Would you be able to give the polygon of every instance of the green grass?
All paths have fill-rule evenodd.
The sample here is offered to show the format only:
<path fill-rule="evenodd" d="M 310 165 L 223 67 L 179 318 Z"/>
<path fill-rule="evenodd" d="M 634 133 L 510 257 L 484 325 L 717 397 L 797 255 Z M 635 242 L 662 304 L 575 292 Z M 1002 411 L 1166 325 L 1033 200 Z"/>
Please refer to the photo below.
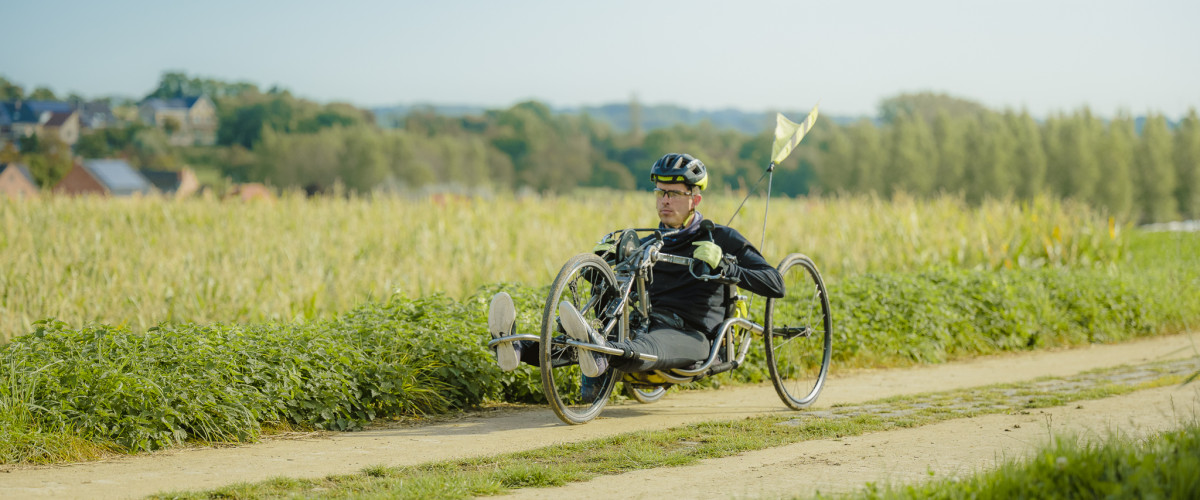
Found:
<path fill-rule="evenodd" d="M 364 304 L 334 319 L 303 323 L 219 324 L 164 324 L 139 334 L 128 327 L 96 324 L 78 328 L 52 321 L 40 323 L 35 331 L 0 348 L 0 401 L 20 401 L 27 410 L 0 412 L 0 459 L 12 463 L 70 460 L 76 452 L 44 445 L 48 441 L 87 443 L 94 448 L 132 452 L 174 446 L 182 442 L 249 442 L 257 439 L 264 425 L 281 424 L 350 431 L 378 419 L 456 411 L 494 400 L 540 404 L 544 402 L 538 370 L 527 366 L 501 373 L 484 347 L 484 317 L 488 299 L 497 289 L 509 290 L 518 305 L 518 324 L 528 332 L 539 322 L 545 290 L 499 283 L 461 301 L 438 295 L 412 299 L 397 295 L 385 302 Z M 845 278 L 831 286 L 835 321 L 834 366 L 892 366 L 939 362 L 990 353 L 1115 341 L 1183 329 L 1200 315 L 1198 287 L 1200 237 L 1148 236 L 1143 243 L 1153 260 L 1131 263 L 1128 270 L 1054 268 L 975 271 L 947 268 L 916 273 L 866 274 Z M 751 356 L 739 370 L 703 382 L 707 385 L 753 381 L 766 371 L 760 356 Z"/>
<path fill-rule="evenodd" d="M 834 497 L 845 499 L 963 499 L 986 498 L 1099 498 L 1122 499 L 1167 498 L 1197 498 L 1200 494 L 1200 424 L 1193 420 L 1177 430 L 1160 433 L 1144 439 L 1130 439 L 1116 432 L 1099 442 L 1068 435 L 1056 436 L 1051 444 L 1042 448 L 1031 457 L 1007 461 L 996 469 L 966 477 L 952 477 L 915 485 L 884 485 L 870 484 L 857 493 Z"/>
<path fill-rule="evenodd" d="M 843 405 L 827 411 L 694 424 L 658 431 L 643 431 L 495 456 L 437 462 L 405 467 L 370 466 L 357 474 L 331 476 L 319 479 L 290 479 L 280 478 L 260 483 L 240 484 L 210 491 L 161 493 L 154 498 L 276 498 L 296 496 L 313 496 L 321 498 L 379 497 L 396 498 L 464 498 L 500 494 L 512 488 L 549 487 L 637 470 L 689 465 L 703 459 L 723 457 L 807 440 L 836 438 L 903 427 L 915 427 L 952 419 L 988 414 L 1022 411 L 1047 405 L 1126 394 L 1144 388 L 1175 384 L 1195 365 L 1192 360 L 1094 371 L 1069 377 L 1046 378 L 1027 384 L 1008 384 L 896 398 L 855 405 Z"/>

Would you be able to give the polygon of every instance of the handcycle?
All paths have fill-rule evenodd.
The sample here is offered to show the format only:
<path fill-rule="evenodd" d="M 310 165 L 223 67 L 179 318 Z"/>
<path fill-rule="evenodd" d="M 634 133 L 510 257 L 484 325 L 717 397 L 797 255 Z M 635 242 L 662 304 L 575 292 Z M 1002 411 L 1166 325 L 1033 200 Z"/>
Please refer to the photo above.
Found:
<path fill-rule="evenodd" d="M 823 387 L 831 359 L 833 329 L 829 297 L 819 271 L 811 259 L 799 253 L 787 254 L 777 267 L 784 280 L 786 293 L 782 299 L 767 299 L 760 318 L 751 318 L 749 298 L 740 294 L 734 281 L 712 270 L 702 261 L 660 252 L 673 230 L 634 228 L 607 233 L 602 241 L 616 242 L 611 261 L 593 253 L 578 254 L 566 262 L 551 285 L 546 301 L 539 335 L 519 334 L 492 339 L 489 345 L 522 340 L 536 341 L 543 391 L 555 414 L 566 424 L 583 424 L 597 417 L 606 406 L 617 383 L 624 382 L 627 394 L 643 404 L 657 401 L 672 385 L 689 383 L 744 366 L 754 338 L 761 337 L 765 350 L 763 359 L 777 394 L 788 408 L 799 410 L 813 405 Z M 693 278 L 724 284 L 726 315 L 713 340 L 708 358 L 688 367 L 644 373 L 625 373 L 610 369 L 598 380 L 602 387 L 595 398 L 584 398 L 578 360 L 581 349 L 618 356 L 631 354 L 597 343 L 577 341 L 566 335 L 558 318 L 564 301 L 580 313 L 591 330 L 609 341 L 628 339 L 646 326 L 652 313 L 648 292 L 656 262 L 687 266 Z M 638 359 L 654 361 L 652 354 L 632 353 Z"/>

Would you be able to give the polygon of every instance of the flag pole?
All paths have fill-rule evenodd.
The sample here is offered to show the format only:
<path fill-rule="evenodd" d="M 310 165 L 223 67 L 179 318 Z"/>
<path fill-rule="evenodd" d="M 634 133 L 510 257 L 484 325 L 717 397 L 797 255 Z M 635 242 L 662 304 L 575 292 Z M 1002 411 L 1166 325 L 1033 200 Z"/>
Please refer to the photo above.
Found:
<path fill-rule="evenodd" d="M 795 123 L 788 119 L 781 113 L 777 113 L 776 120 L 775 140 L 772 146 L 772 153 L 771 160 L 766 170 L 739 205 L 725 226 L 732 223 L 754 191 L 764 178 L 768 180 L 762 233 L 759 246 L 760 252 L 765 242 L 765 237 L 774 169 L 777 164 L 783 161 L 800 142 L 814 124 L 818 116 L 819 101 L 812 109 L 804 121 L 800 123 Z"/>

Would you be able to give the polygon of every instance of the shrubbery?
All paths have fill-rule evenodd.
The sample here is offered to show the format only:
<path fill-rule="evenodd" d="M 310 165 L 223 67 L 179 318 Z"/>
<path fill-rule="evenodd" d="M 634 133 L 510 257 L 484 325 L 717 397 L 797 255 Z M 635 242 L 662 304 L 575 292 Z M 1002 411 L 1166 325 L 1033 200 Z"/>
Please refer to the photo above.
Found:
<path fill-rule="evenodd" d="M 165 324 L 138 335 L 121 326 L 92 325 L 77 329 L 56 321 L 41 321 L 36 329 L 0 349 L 0 461 L 25 461 L 30 455 L 12 450 L 54 440 L 13 439 L 51 431 L 126 450 L 152 450 L 184 440 L 245 441 L 256 439 L 265 423 L 287 423 L 322 429 L 353 430 L 379 418 L 446 412 L 478 405 L 489 400 L 538 403 L 543 401 L 537 369 L 526 366 L 512 372 L 500 372 L 486 348 L 485 316 L 490 296 L 500 289 L 509 292 L 516 302 L 521 333 L 537 332 L 546 290 L 511 284 L 488 285 L 462 302 L 438 295 L 412 299 L 397 295 L 385 302 L 365 304 L 333 320 L 303 324 L 209 325 Z M 1042 347 L 1113 341 L 1185 327 L 1200 317 L 1200 305 L 1193 295 L 1200 268 L 1190 265 L 1190 241 L 1165 248 L 1177 255 L 1159 267 L 1131 265 L 1133 272 L 1091 268 L 988 271 L 949 269 L 897 274 L 867 274 L 836 281 L 830 287 L 835 320 L 834 367 L 943 362 L 958 357 Z M 750 356 L 738 373 L 762 373 L 761 356 Z"/>
<path fill-rule="evenodd" d="M 835 337 L 834 361 L 838 364 L 871 364 L 886 365 L 942 362 L 956 357 L 1040 347 L 1116 341 L 1155 332 L 1164 320 L 1162 306 L 1144 289 L 1154 285 L 1136 281 L 1133 277 L 1110 274 L 1104 271 L 1051 269 L 984 272 L 950 269 L 912 274 L 870 274 L 833 285 Z"/>

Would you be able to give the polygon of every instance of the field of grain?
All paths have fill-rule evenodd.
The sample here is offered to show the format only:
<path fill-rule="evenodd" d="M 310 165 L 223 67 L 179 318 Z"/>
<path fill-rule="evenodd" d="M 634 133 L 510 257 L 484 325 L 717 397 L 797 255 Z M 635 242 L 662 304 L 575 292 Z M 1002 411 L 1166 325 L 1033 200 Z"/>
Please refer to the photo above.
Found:
<path fill-rule="evenodd" d="M 20 201 L 0 200 L 0 337 L 6 340 L 30 331 L 35 321 L 51 317 L 77 326 L 92 322 L 128 326 L 137 332 L 163 322 L 305 322 L 343 312 L 367 300 L 382 298 L 398 292 L 414 298 L 440 292 L 461 298 L 492 282 L 517 282 L 530 285 L 548 284 L 566 258 L 590 248 L 605 232 L 623 227 L 648 227 L 657 223 L 649 193 L 584 192 L 565 197 L 407 198 L 389 197 L 307 199 L 301 196 L 246 203 L 197 198 L 191 200 L 74 198 L 60 197 Z M 772 199 L 763 254 L 772 262 L 795 250 L 811 255 L 830 281 L 863 273 L 939 267 L 982 268 L 1107 265 L 1121 260 L 1124 249 L 1121 227 L 1081 206 L 1043 198 L 1030 204 L 996 202 L 973 208 L 953 197 L 930 200 L 855 198 Z M 752 198 L 732 225 L 757 245 L 761 238 L 764 199 Z M 726 223 L 741 199 L 715 194 L 705 198 L 700 211 L 720 223 Z"/>

